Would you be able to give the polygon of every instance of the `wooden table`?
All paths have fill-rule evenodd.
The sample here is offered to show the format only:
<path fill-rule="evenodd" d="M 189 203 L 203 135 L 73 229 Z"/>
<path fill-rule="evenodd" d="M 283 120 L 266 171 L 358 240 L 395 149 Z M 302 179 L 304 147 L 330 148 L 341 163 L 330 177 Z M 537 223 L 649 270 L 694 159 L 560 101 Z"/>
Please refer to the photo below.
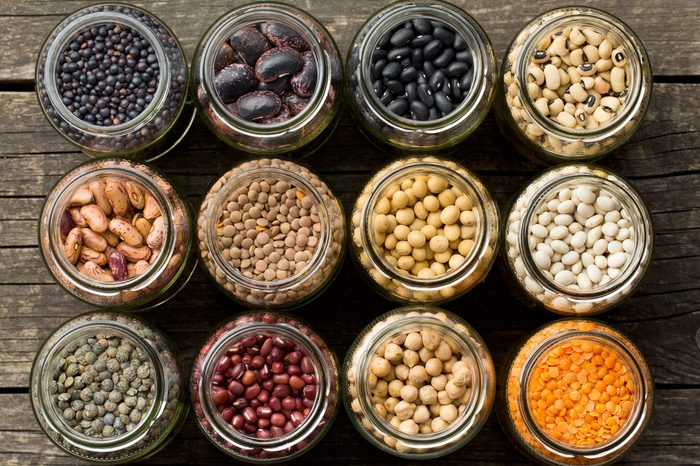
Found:
<path fill-rule="evenodd" d="M 637 32 L 649 50 L 654 70 L 654 96 L 647 117 L 632 140 L 600 163 L 627 176 L 647 200 L 656 228 L 656 252 L 650 272 L 633 299 L 601 318 L 624 331 L 640 346 L 652 369 L 657 388 L 656 408 L 650 428 L 624 461 L 639 463 L 700 463 L 700 281 L 700 139 L 700 12 L 694 0 L 605 1 L 595 4 L 619 16 Z M 64 292 L 45 270 L 37 246 L 37 219 L 45 195 L 64 173 L 87 158 L 55 133 L 40 112 L 33 89 L 35 57 L 45 36 L 65 15 L 90 3 L 82 1 L 0 0 L 0 326 L 0 464 L 78 463 L 48 441 L 31 413 L 27 386 L 31 363 L 44 338 L 62 322 L 91 308 Z M 485 338 L 499 369 L 513 341 L 552 319 L 553 315 L 522 306 L 507 290 L 496 268 L 483 285 L 446 307 L 467 319 Z M 339 277 L 322 298 L 297 313 L 318 328 L 341 358 L 356 335 L 374 317 L 396 306 L 369 290 L 348 259 Z M 176 341 L 187 367 L 203 339 L 222 320 L 242 310 L 217 291 L 200 269 L 188 285 L 173 301 L 145 315 Z M 328 146 L 305 161 L 325 176 L 348 208 L 370 173 L 391 159 L 364 140 L 345 109 L 341 124 Z M 540 169 L 522 159 L 505 141 L 490 117 L 455 153 L 469 167 L 477 170 L 503 209 L 511 195 Z M 211 181 L 243 157 L 217 141 L 203 125 L 198 123 L 177 150 L 155 164 L 180 184 L 195 206 Z M 484 26 L 501 58 L 508 42 L 529 18 L 563 3 L 559 1 L 518 2 L 475 0 L 458 2 Z M 170 25 L 191 57 L 199 37 L 216 18 L 242 2 L 166 0 L 138 3 L 154 12 Z M 342 411 L 327 437 L 301 461 L 332 463 L 404 463 L 367 445 Z M 294 1 L 326 24 L 345 53 L 356 30 L 383 2 L 360 0 L 352 1 Z M 468 446 L 434 464 L 528 462 L 509 443 L 492 414 L 485 427 Z M 202 436 L 191 417 L 169 447 L 149 461 L 155 463 L 231 463 Z"/>

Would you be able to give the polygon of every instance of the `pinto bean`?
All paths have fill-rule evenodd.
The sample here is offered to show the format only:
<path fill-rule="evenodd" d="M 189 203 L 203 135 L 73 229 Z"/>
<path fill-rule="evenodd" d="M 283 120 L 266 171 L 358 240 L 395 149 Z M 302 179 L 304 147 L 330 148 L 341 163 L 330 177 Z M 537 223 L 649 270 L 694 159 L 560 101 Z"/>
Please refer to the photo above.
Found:
<path fill-rule="evenodd" d="M 116 215 L 127 216 L 130 210 L 130 204 L 128 194 L 121 181 L 116 179 L 107 179 L 105 186 L 105 193 Z"/>
<path fill-rule="evenodd" d="M 83 246 L 80 255 L 80 261 L 86 262 L 90 261 L 95 263 L 100 266 L 107 265 L 107 256 L 103 253 L 92 249 L 84 245 Z"/>
<path fill-rule="evenodd" d="M 81 228 L 82 240 L 84 245 L 93 250 L 99 252 L 104 252 L 108 245 L 107 241 L 104 236 L 101 235 L 88 228 Z"/>
<path fill-rule="evenodd" d="M 82 206 L 91 203 L 93 200 L 93 193 L 86 187 L 79 187 L 73 194 L 69 202 L 69 206 Z"/>
<path fill-rule="evenodd" d="M 79 207 L 68 208 L 69 213 L 73 220 L 76 226 L 81 227 L 86 227 L 88 226 L 87 222 L 81 213 Z"/>
<path fill-rule="evenodd" d="M 109 225 L 109 221 L 102 210 L 95 204 L 89 204 L 80 208 L 80 211 L 90 228 L 97 233 L 101 233 L 108 230 Z"/>
<path fill-rule="evenodd" d="M 69 261 L 74 265 L 79 259 L 82 246 L 82 236 L 80 228 L 76 227 L 71 230 L 67 236 L 64 246 L 64 251 Z"/>
<path fill-rule="evenodd" d="M 104 269 L 94 262 L 89 261 L 84 263 L 84 267 L 79 271 L 84 275 L 88 277 L 99 281 L 103 281 L 110 282 L 114 281 L 114 277 L 109 273 L 104 270 Z"/>
<path fill-rule="evenodd" d="M 147 237 L 150 232 L 152 227 L 151 223 L 140 214 L 136 214 L 132 222 L 136 229 L 140 232 L 143 237 Z"/>
<path fill-rule="evenodd" d="M 139 231 L 134 226 L 127 222 L 118 218 L 113 218 L 108 225 L 110 231 L 121 239 L 130 246 L 139 246 L 143 244 L 143 237 Z"/>
<path fill-rule="evenodd" d="M 142 213 L 145 218 L 149 220 L 153 220 L 161 215 L 161 211 L 156 199 L 147 192 L 144 196 L 144 207 Z"/>
<path fill-rule="evenodd" d="M 141 260 L 147 260 L 151 257 L 152 253 L 151 249 L 147 245 L 137 246 L 132 246 L 124 242 L 120 242 L 116 249 L 128 260 L 132 262 L 137 262 Z"/>
<path fill-rule="evenodd" d="M 150 264 L 146 260 L 142 260 L 135 263 L 128 263 L 127 266 L 128 278 L 132 278 L 136 276 L 140 275 L 145 272 L 148 268 Z"/>
<path fill-rule="evenodd" d="M 131 205 L 137 209 L 143 209 L 144 205 L 144 196 L 143 191 L 140 186 L 135 183 L 127 180 L 124 184 Z"/>
<path fill-rule="evenodd" d="M 93 195 L 96 204 L 103 211 L 106 216 L 110 216 L 112 213 L 112 206 L 106 196 L 105 191 L 105 186 L 104 181 L 100 180 L 92 181 L 88 186 Z"/>
<path fill-rule="evenodd" d="M 110 247 L 114 248 L 120 243 L 120 239 L 110 231 L 109 230 L 104 232 L 103 231 L 102 235 L 105 239 Z"/>
<path fill-rule="evenodd" d="M 163 217 L 159 215 L 154 221 L 151 230 L 146 239 L 147 245 L 153 249 L 159 249 L 162 245 L 164 237 L 164 233 L 165 229 Z"/>

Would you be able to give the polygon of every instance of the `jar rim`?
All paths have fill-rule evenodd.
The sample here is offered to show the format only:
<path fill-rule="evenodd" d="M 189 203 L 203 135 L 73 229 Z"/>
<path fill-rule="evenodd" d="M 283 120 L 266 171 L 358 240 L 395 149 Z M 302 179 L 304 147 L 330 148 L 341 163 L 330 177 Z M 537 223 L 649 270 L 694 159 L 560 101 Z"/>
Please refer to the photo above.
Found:
<path fill-rule="evenodd" d="M 238 322 L 242 318 L 254 318 L 258 316 L 277 315 L 285 315 L 261 311 L 249 311 L 227 322 L 218 328 L 234 325 L 216 338 L 205 355 L 198 355 L 193 367 L 201 366 L 199 380 L 196 380 L 196 371 L 192 370 L 191 381 L 194 389 L 198 391 L 204 417 L 214 429 L 216 436 L 242 450 L 261 448 L 267 451 L 284 452 L 292 441 L 295 444 L 306 439 L 319 429 L 327 429 L 330 425 L 324 418 L 331 400 L 333 388 L 333 371 L 337 372 L 338 364 L 332 351 L 328 347 L 326 355 L 315 340 L 325 343 L 315 330 L 304 323 L 299 322 L 295 324 L 286 319 L 273 322 L 255 321 Z M 279 437 L 261 439 L 238 432 L 225 422 L 216 409 L 212 399 L 211 390 L 213 376 L 219 360 L 233 342 L 255 333 L 260 333 L 284 336 L 305 350 L 306 356 L 311 358 L 315 369 L 317 393 L 311 410 L 302 423 L 291 431 Z M 288 460 L 301 454 L 318 441 L 320 436 L 308 446 L 279 458 L 272 458 L 271 461 Z M 227 454 L 233 454 L 243 460 L 249 459 L 246 455 L 240 454 L 215 441 L 215 445 Z M 206 436 L 216 440 L 213 436 L 205 431 Z M 329 358 L 330 367 L 323 363 Z M 204 430 L 198 417 L 198 426 Z M 334 415 L 337 408 L 331 407 Z"/>
<path fill-rule="evenodd" d="M 111 2 L 104 4 L 86 7 L 75 11 L 55 27 L 44 43 L 40 57 L 44 57 L 45 52 L 46 59 L 37 63 L 37 76 L 41 74 L 47 91 L 47 97 L 62 119 L 79 131 L 98 137 L 117 137 L 133 133 L 144 127 L 155 114 L 154 112 L 164 104 L 171 84 L 169 59 L 160 40 L 156 37 L 152 30 L 138 19 L 121 12 L 108 10 L 109 7 L 127 7 L 154 19 L 174 38 L 172 31 L 160 20 L 147 10 L 125 3 Z M 142 35 L 153 49 L 156 54 L 160 72 L 159 81 L 153 99 L 141 113 L 129 121 L 118 125 L 108 126 L 99 126 L 82 120 L 71 113 L 63 103 L 56 86 L 56 68 L 59 56 L 74 37 L 91 26 L 120 22 Z M 39 97 L 42 109 L 46 114 L 46 109 Z M 187 99 L 183 98 L 180 107 L 184 106 Z M 176 40 L 177 48 L 182 50 Z M 48 121 L 54 122 L 47 115 Z M 103 9 L 94 11 L 95 7 Z"/>
<path fill-rule="evenodd" d="M 204 34 L 197 48 L 196 55 L 201 55 L 203 59 L 194 61 L 199 63 L 198 73 L 201 77 L 201 82 L 219 118 L 250 138 L 259 135 L 272 136 L 296 130 L 303 126 L 320 112 L 325 102 L 325 96 L 330 92 L 332 76 L 330 59 L 322 51 L 319 37 L 312 27 L 299 17 L 311 22 L 313 26 L 324 32 L 331 42 L 335 45 L 330 35 L 322 24 L 302 10 L 296 7 L 272 1 L 248 3 L 233 9 L 217 19 Z M 290 27 L 301 34 L 308 44 L 317 64 L 317 81 L 312 95 L 303 110 L 286 121 L 268 124 L 262 124 L 242 119 L 228 110 L 214 87 L 214 62 L 218 51 L 231 34 L 240 29 L 263 21 L 268 22 L 275 21 Z"/>
<path fill-rule="evenodd" d="M 612 171 L 593 165 L 577 163 L 556 166 L 537 176 L 526 185 L 518 196 L 522 196 L 529 187 L 546 178 L 549 174 L 564 168 L 585 168 L 586 172 L 562 173 L 537 189 L 530 202 L 526 212 L 520 220 L 517 242 L 524 265 L 529 275 L 535 277 L 540 285 L 546 290 L 555 292 L 574 299 L 590 299 L 603 298 L 617 292 L 631 280 L 640 279 L 641 275 L 635 275 L 639 270 L 640 265 L 647 261 L 653 246 L 653 231 L 651 216 L 640 195 L 632 185 Z M 576 290 L 563 286 L 548 278 L 534 262 L 534 256 L 529 246 L 530 227 L 538 209 L 543 205 L 547 197 L 572 183 L 586 178 L 593 185 L 599 184 L 612 193 L 626 210 L 630 211 L 631 216 L 637 216 L 643 221 L 635 225 L 635 247 L 631 257 L 620 274 L 605 285 L 588 290 Z"/>
<path fill-rule="evenodd" d="M 384 436 L 391 436 L 411 448 L 422 449 L 445 448 L 438 453 L 438 457 L 462 447 L 474 437 L 484 424 L 493 404 L 493 390 L 495 386 L 495 372 L 493 361 L 485 343 L 473 327 L 460 317 L 444 309 L 421 305 L 413 305 L 398 308 L 383 314 L 373 320 L 356 339 L 351 346 L 352 351 L 347 353 L 344 368 L 344 391 L 347 391 L 347 371 L 351 368 L 355 369 L 355 383 L 357 390 L 357 398 L 364 414 L 374 428 Z M 466 350 L 472 362 L 470 366 L 472 379 L 469 409 L 465 409 L 446 429 L 436 433 L 410 435 L 402 433 L 379 415 L 371 404 L 366 381 L 370 374 L 370 364 L 377 349 L 397 333 L 417 326 L 427 326 L 436 328 L 459 344 L 461 352 Z M 382 449 L 394 455 L 407 458 L 432 457 L 437 452 L 433 451 L 422 453 L 402 453 L 380 442 L 363 428 L 359 426 L 360 433 Z M 445 314 L 452 322 L 464 326 L 469 333 L 465 334 L 458 331 L 451 325 L 436 316 L 441 313 Z M 363 354 L 356 366 L 353 360 L 360 346 Z M 357 423 L 356 415 L 350 409 L 348 413 L 353 423 Z M 343 393 L 347 408 L 349 404 L 347 393 Z M 401 316 L 393 320 L 388 319 L 396 316 Z M 477 417 L 483 411 L 485 416 Z M 420 315 L 410 315 L 417 311 Z"/>
<path fill-rule="evenodd" d="M 567 6 L 548 10 L 529 21 L 518 33 L 513 42 L 529 27 L 540 24 L 536 32 L 528 36 L 512 66 L 517 70 L 522 107 L 530 119 L 536 122 L 545 133 L 555 135 L 562 140 L 571 142 L 581 140 L 587 143 L 599 142 L 624 129 L 645 106 L 645 98 L 651 91 L 653 78 L 650 61 L 645 47 L 634 31 L 619 18 L 603 10 L 586 6 Z M 627 97 L 620 113 L 607 123 L 594 129 L 570 129 L 543 115 L 535 108 L 533 100 L 527 91 L 527 68 L 530 64 L 529 58 L 542 38 L 570 23 L 580 23 L 585 20 L 592 24 L 600 25 L 605 24 L 608 33 L 612 32 L 628 51 L 627 55 L 631 62 L 628 68 L 634 75 L 629 80 L 632 84 L 625 90 Z M 571 158 L 581 157 L 588 158 L 586 154 L 567 156 Z M 649 82 L 645 83 L 644 76 L 648 76 Z M 504 59 L 503 65 L 504 69 L 508 66 Z M 513 43 L 508 49 L 512 49 Z M 642 72 L 645 68 L 647 73 Z"/>
<path fill-rule="evenodd" d="M 469 275 L 474 271 L 485 251 L 489 246 L 490 224 L 498 219 L 489 218 L 489 213 L 486 206 L 493 201 L 484 197 L 478 187 L 481 183 L 476 175 L 457 162 L 444 158 L 438 158 L 433 156 L 402 158 L 383 168 L 371 178 L 368 184 L 375 183 L 371 194 L 361 207 L 359 225 L 365 250 L 382 274 L 391 278 L 400 280 L 405 287 L 417 291 L 423 291 L 440 288 L 458 283 L 465 276 Z M 397 267 L 391 266 L 379 252 L 379 248 L 370 226 L 373 209 L 388 187 L 406 172 L 422 167 L 434 174 L 447 177 L 450 182 L 458 181 L 462 186 L 466 186 L 470 192 L 464 192 L 478 209 L 476 234 L 470 254 L 459 267 L 442 275 L 426 279 L 400 274 Z M 452 163 L 454 167 L 446 166 L 445 162 Z"/>
<path fill-rule="evenodd" d="M 59 438 L 66 440 L 71 446 L 98 454 L 134 446 L 145 438 L 152 426 L 152 421 L 158 417 L 164 409 L 168 391 L 163 367 L 159 362 L 159 355 L 149 340 L 130 327 L 128 323 L 113 319 L 114 314 L 151 330 L 151 326 L 136 317 L 112 311 L 95 311 L 82 314 L 65 322 L 50 335 L 37 353 L 30 372 L 30 378 L 34 387 L 31 392 L 32 409 L 40 425 L 44 428 L 43 419 L 59 436 L 48 436 L 57 444 Z M 85 334 L 92 334 L 94 327 L 96 332 L 107 330 L 117 333 L 122 338 L 126 337 L 145 353 L 155 372 L 156 395 L 146 413 L 142 417 L 135 429 L 114 437 L 99 439 L 87 436 L 75 431 L 60 418 L 50 400 L 49 387 L 45 386 L 43 376 L 48 372 L 48 367 L 66 347 Z M 46 354 L 40 360 L 38 356 L 46 350 Z M 50 349 L 46 345 L 55 338 Z M 148 445 L 133 454 L 136 455 Z M 66 449 L 63 445 L 58 444 L 61 448 Z M 91 457 L 81 454 L 80 457 Z"/>
<path fill-rule="evenodd" d="M 382 125 L 393 125 L 402 130 L 431 133 L 441 131 L 448 127 L 457 126 L 475 110 L 479 107 L 479 103 L 489 92 L 487 81 L 487 64 L 490 60 L 491 43 L 484 30 L 472 16 L 457 6 L 441 0 L 425 1 L 412 1 L 400 0 L 378 11 L 364 23 L 358 35 L 367 28 L 371 28 L 366 38 L 362 41 L 358 55 L 360 60 L 358 82 L 361 91 L 370 108 Z M 472 55 L 473 78 L 469 92 L 462 102 L 448 114 L 435 120 L 415 121 L 395 114 L 380 102 L 373 89 L 373 83 L 370 70 L 372 53 L 383 36 L 405 20 L 405 16 L 419 14 L 423 17 L 444 22 L 455 30 L 466 42 Z"/>
<path fill-rule="evenodd" d="M 176 247 L 175 235 L 177 235 L 173 220 L 174 213 L 162 192 L 162 188 L 154 181 L 154 174 L 164 180 L 161 175 L 155 173 L 153 168 L 143 162 L 124 159 L 102 159 L 89 160 L 77 166 L 61 178 L 47 196 L 42 211 L 42 219 L 39 224 L 39 241 L 42 257 L 49 270 L 54 273 L 53 265 L 73 285 L 82 291 L 103 296 L 113 296 L 125 291 L 136 291 L 148 287 L 165 270 Z M 75 265 L 69 262 L 63 251 L 59 225 L 63 212 L 67 210 L 69 199 L 79 185 L 85 184 L 85 178 L 96 179 L 102 175 L 113 176 L 116 172 L 118 176 L 132 179 L 144 186 L 156 199 L 164 220 L 164 243 L 156 260 L 141 274 L 123 281 L 105 282 L 93 279 L 80 273 Z M 47 245 L 41 238 L 45 235 L 48 241 Z M 145 168 L 146 173 L 142 173 L 138 166 Z M 93 165 L 104 165 L 108 165 L 94 169 Z M 63 285 L 63 280 L 58 280 L 59 284 Z"/>
<path fill-rule="evenodd" d="M 267 165 L 250 169 L 229 178 L 208 204 L 205 216 L 207 220 L 205 241 L 210 254 L 218 268 L 224 271 L 227 279 L 252 290 L 264 292 L 278 292 L 294 288 L 307 279 L 315 275 L 323 264 L 326 253 L 332 243 L 331 220 L 329 210 L 317 188 L 299 173 L 282 167 L 274 167 Z M 217 224 L 221 215 L 221 211 L 229 195 L 244 184 L 250 181 L 263 179 L 271 176 L 281 178 L 291 183 L 295 187 L 304 189 L 307 196 L 311 196 L 318 213 L 321 225 L 320 239 L 314 250 L 313 256 L 303 269 L 284 279 L 271 281 L 257 280 L 245 276 L 228 262 L 223 256 L 223 252 L 217 245 Z"/>
<path fill-rule="evenodd" d="M 597 325 L 598 329 L 580 330 L 574 327 L 563 328 L 548 336 L 538 343 L 536 348 L 528 354 L 520 371 L 517 403 L 519 412 L 528 430 L 539 443 L 545 445 L 547 449 L 555 454 L 567 456 L 571 455 L 594 456 L 626 449 L 631 435 L 637 436 L 643 430 L 650 408 L 648 408 L 649 400 L 653 398 L 653 384 L 649 385 L 651 377 L 648 367 L 639 350 L 625 334 L 597 320 L 569 318 L 543 325 L 530 336 L 519 346 L 518 353 L 537 335 L 557 323 L 591 323 Z M 629 417 L 620 431 L 604 442 L 590 447 L 578 447 L 557 441 L 544 433 L 538 424 L 533 420 L 529 410 L 527 392 L 532 370 L 547 351 L 556 345 L 570 340 L 604 341 L 603 345 L 613 349 L 624 359 L 626 364 L 631 370 L 635 385 L 635 396 L 634 405 Z M 508 366 L 508 373 L 512 370 L 512 361 Z M 605 333 L 612 332 L 612 336 Z"/>

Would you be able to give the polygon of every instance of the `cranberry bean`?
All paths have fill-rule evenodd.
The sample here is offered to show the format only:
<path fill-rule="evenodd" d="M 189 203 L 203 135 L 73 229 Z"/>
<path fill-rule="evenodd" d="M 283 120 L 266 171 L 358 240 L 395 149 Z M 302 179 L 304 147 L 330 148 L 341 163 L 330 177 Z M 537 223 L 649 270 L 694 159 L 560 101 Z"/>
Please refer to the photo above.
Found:
<path fill-rule="evenodd" d="M 154 220 L 149 232 L 147 233 L 146 240 L 147 245 L 152 249 L 160 249 L 162 245 L 164 239 L 165 231 L 165 225 L 163 217 L 159 216 Z M 141 218 L 142 221 L 148 223 L 147 219 Z"/>
<path fill-rule="evenodd" d="M 95 204 L 88 204 L 80 208 L 80 213 L 85 219 L 89 227 L 95 232 L 100 233 L 107 231 L 109 225 L 109 221 L 102 210 Z"/>
<path fill-rule="evenodd" d="M 81 227 L 86 227 L 88 226 L 87 222 L 83 216 L 80 212 L 80 208 L 76 207 L 72 207 L 74 208 L 69 208 L 68 210 L 76 226 Z"/>
<path fill-rule="evenodd" d="M 100 281 L 105 281 L 110 282 L 115 280 L 111 273 L 106 272 L 104 269 L 97 264 L 91 261 L 87 261 L 89 262 L 85 262 L 82 268 L 79 267 L 79 271 L 84 275 L 92 279 Z"/>
<path fill-rule="evenodd" d="M 92 249 L 99 252 L 104 252 L 108 245 L 107 240 L 101 235 L 95 232 L 88 228 L 83 228 L 81 229 L 83 244 Z"/>
<path fill-rule="evenodd" d="M 143 216 L 150 221 L 154 220 L 161 215 L 161 211 L 157 201 L 153 196 L 148 193 L 144 193 L 144 207 L 142 211 Z"/>
<path fill-rule="evenodd" d="M 125 258 L 132 262 L 137 262 L 143 260 L 148 260 L 151 256 L 152 250 L 145 245 L 136 247 L 128 245 L 124 242 L 120 242 L 116 247 L 117 251 L 121 253 Z"/>
<path fill-rule="evenodd" d="M 92 192 L 95 202 L 100 209 L 108 216 L 112 215 L 112 207 L 105 193 L 105 184 L 103 180 L 96 180 L 88 184 L 88 189 Z"/>
<path fill-rule="evenodd" d="M 91 191 L 86 187 L 81 187 L 76 190 L 71 197 L 69 201 L 69 205 L 74 206 L 81 206 L 86 205 L 93 202 L 93 195 Z"/>
<path fill-rule="evenodd" d="M 127 278 L 132 278 L 136 276 L 140 275 L 146 271 L 149 266 L 149 262 L 142 260 L 135 263 L 127 263 L 126 268 L 127 266 Z M 116 252 L 118 251 L 113 251 Z"/>
<path fill-rule="evenodd" d="M 64 246 L 64 251 L 69 261 L 74 265 L 78 260 L 82 247 L 82 236 L 81 231 L 77 226 L 71 230 L 67 236 Z"/>
<path fill-rule="evenodd" d="M 114 218 L 107 223 L 108 227 L 111 232 L 123 240 L 127 245 L 135 247 L 141 246 L 143 243 L 143 237 L 139 231 L 134 226 L 127 222 L 118 218 Z M 85 209 L 91 206 L 86 206 L 81 209 Z M 95 229 L 91 224 L 91 228 L 95 231 Z M 84 211 L 82 215 L 86 215 Z M 90 223 L 87 215 L 88 223 Z"/>
<path fill-rule="evenodd" d="M 103 253 L 94 250 L 90 248 L 85 245 L 82 246 L 80 257 L 80 261 L 85 262 L 91 261 L 95 263 L 100 266 L 103 266 L 107 265 L 107 256 Z"/>
<path fill-rule="evenodd" d="M 120 180 L 112 179 L 107 179 L 105 183 L 105 194 L 109 202 L 112 206 L 114 214 L 118 216 L 126 216 L 130 210 L 130 205 L 127 192 Z"/>
<path fill-rule="evenodd" d="M 139 185 L 131 181 L 125 181 L 124 186 L 128 196 L 131 205 L 137 209 L 141 210 L 144 208 L 144 204 L 145 200 L 143 191 Z"/>

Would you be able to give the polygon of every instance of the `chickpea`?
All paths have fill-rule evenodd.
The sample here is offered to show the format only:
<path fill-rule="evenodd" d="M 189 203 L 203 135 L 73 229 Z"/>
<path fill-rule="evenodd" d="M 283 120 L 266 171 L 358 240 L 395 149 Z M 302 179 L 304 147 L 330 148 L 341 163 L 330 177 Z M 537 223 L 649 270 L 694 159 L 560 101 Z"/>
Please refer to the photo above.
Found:
<path fill-rule="evenodd" d="M 471 382 L 471 375 L 468 364 L 463 361 L 459 361 L 454 364 L 452 368 L 453 377 L 453 381 L 456 385 L 463 386 L 468 386 Z"/>
<path fill-rule="evenodd" d="M 439 359 L 444 362 L 449 360 L 452 355 L 452 352 L 449 346 L 443 341 L 441 341 L 438 347 L 434 350 L 435 357 Z"/>
<path fill-rule="evenodd" d="M 430 419 L 430 413 L 428 409 L 425 405 L 420 405 L 416 407 L 413 416 L 413 420 L 418 424 L 422 424 Z"/>
<path fill-rule="evenodd" d="M 420 332 L 422 339 L 423 346 L 432 351 L 434 351 L 439 345 L 440 341 L 440 337 L 436 331 L 427 329 Z"/>
<path fill-rule="evenodd" d="M 397 403 L 394 408 L 395 413 L 397 418 L 403 421 L 412 417 L 415 409 L 416 405 L 402 400 Z"/>
<path fill-rule="evenodd" d="M 404 364 L 400 364 L 394 367 L 394 369 L 396 377 L 398 380 L 406 380 L 408 377 L 409 372 L 410 368 L 406 365 Z"/>
<path fill-rule="evenodd" d="M 436 417 L 432 419 L 431 424 L 431 428 L 433 432 L 439 432 L 445 430 L 449 425 L 445 420 L 440 417 Z"/>
<path fill-rule="evenodd" d="M 424 347 L 423 346 L 418 353 L 421 361 L 425 364 L 429 360 L 434 358 L 434 353 L 428 349 Z"/>
<path fill-rule="evenodd" d="M 437 358 L 433 358 L 426 362 L 425 367 L 426 371 L 429 375 L 434 377 L 438 376 L 442 373 L 443 369 L 443 364 L 441 360 Z"/>
<path fill-rule="evenodd" d="M 404 385 L 400 390 L 400 397 L 405 401 L 411 403 L 415 401 L 418 397 L 418 388 L 412 385 Z"/>
<path fill-rule="evenodd" d="M 408 382 L 413 385 L 419 385 L 428 380 L 428 375 L 425 369 L 425 367 L 421 366 L 415 366 L 410 369 L 409 373 Z"/>
<path fill-rule="evenodd" d="M 444 390 L 445 387 L 447 382 L 447 377 L 443 374 L 432 378 L 431 383 L 432 386 L 438 391 Z"/>
<path fill-rule="evenodd" d="M 433 405 L 437 403 L 437 393 L 438 393 L 434 387 L 430 385 L 425 385 L 419 389 L 419 398 L 421 402 L 425 405 Z"/>
<path fill-rule="evenodd" d="M 382 397 L 386 397 L 386 396 L 388 392 L 388 385 L 387 381 L 383 380 L 378 380 L 378 381 L 373 390 L 372 389 L 372 393 L 376 396 Z"/>
<path fill-rule="evenodd" d="M 388 413 L 395 414 L 395 406 L 399 403 L 399 399 L 395 397 L 389 397 L 384 403 L 384 405 Z"/>
<path fill-rule="evenodd" d="M 399 398 L 400 397 L 401 389 L 403 388 L 404 384 L 404 383 L 397 379 L 392 381 L 388 384 L 388 394 L 393 397 Z"/>
<path fill-rule="evenodd" d="M 448 360 L 444 362 L 444 372 L 448 373 L 452 373 L 452 368 L 453 366 L 457 361 L 456 357 L 453 354 Z"/>
<path fill-rule="evenodd" d="M 439 403 L 435 403 L 435 404 L 428 406 L 430 412 L 433 417 L 439 417 L 439 410 L 441 406 Z"/>
<path fill-rule="evenodd" d="M 404 364 L 408 366 L 410 368 L 412 368 L 418 363 L 419 359 L 418 353 L 412 350 L 408 349 L 403 351 L 403 360 Z"/>
<path fill-rule="evenodd" d="M 459 386 L 455 384 L 453 380 L 449 380 L 446 385 L 445 390 L 450 398 L 453 400 L 460 398 L 466 390 L 466 386 Z"/>
<path fill-rule="evenodd" d="M 458 416 L 458 411 L 456 407 L 452 404 L 446 404 L 440 408 L 440 418 L 449 424 L 453 422 Z"/>
<path fill-rule="evenodd" d="M 408 435 L 414 435 L 419 432 L 419 428 L 415 421 L 411 419 L 406 420 L 402 421 L 399 427 L 400 431 Z"/>
<path fill-rule="evenodd" d="M 374 405 L 374 408 L 381 417 L 386 417 L 387 415 L 387 411 L 383 403 L 378 403 Z"/>
<path fill-rule="evenodd" d="M 432 433 L 432 429 L 430 425 L 430 421 L 429 420 L 419 425 L 421 435 L 422 434 L 428 434 Z"/>
<path fill-rule="evenodd" d="M 368 378 L 368 384 L 370 388 L 374 388 L 376 384 L 378 379 L 376 375 L 372 374 L 370 374 Z"/>
<path fill-rule="evenodd" d="M 441 405 L 445 405 L 452 404 L 452 400 L 446 390 L 442 390 L 438 392 L 438 403 Z"/>
<path fill-rule="evenodd" d="M 400 346 L 394 343 L 389 343 L 386 347 L 384 351 L 384 358 L 392 363 L 395 363 L 401 361 L 403 357 L 403 351 Z"/>
<path fill-rule="evenodd" d="M 404 346 L 410 350 L 417 351 L 422 348 L 423 344 L 422 343 L 422 338 L 419 333 L 413 332 L 408 334 L 404 343 Z"/>
<path fill-rule="evenodd" d="M 391 363 L 385 359 L 380 357 L 375 357 L 372 361 L 370 368 L 371 373 L 377 377 L 383 377 L 389 374 L 391 370 Z"/>
<path fill-rule="evenodd" d="M 393 415 L 389 421 L 391 425 L 397 429 L 399 428 L 401 421 L 398 417 L 394 416 Z"/>

